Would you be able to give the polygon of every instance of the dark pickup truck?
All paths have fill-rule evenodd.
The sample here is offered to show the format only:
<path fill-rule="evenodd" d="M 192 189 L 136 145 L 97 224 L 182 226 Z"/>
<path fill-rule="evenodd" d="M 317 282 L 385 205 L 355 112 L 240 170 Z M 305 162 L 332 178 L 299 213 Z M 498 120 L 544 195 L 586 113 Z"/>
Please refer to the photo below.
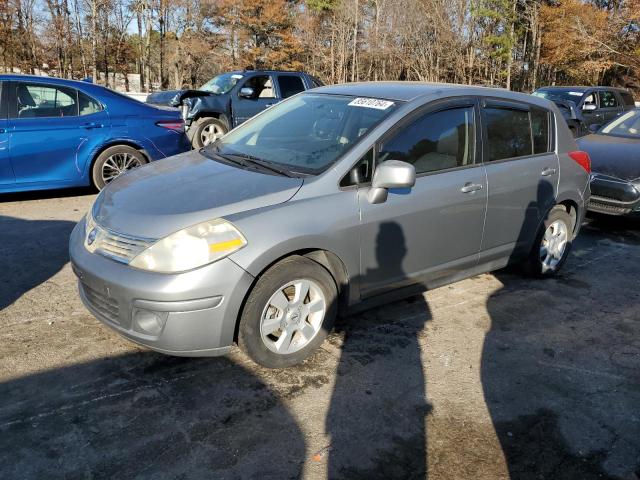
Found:
<path fill-rule="evenodd" d="M 229 130 L 274 104 L 299 92 L 324 85 L 317 78 L 302 72 L 266 70 L 247 70 L 224 73 L 216 76 L 197 90 L 179 90 L 156 92 L 148 96 L 147 103 L 181 108 L 187 127 L 187 134 L 194 148 L 200 148 L 214 141 Z"/>

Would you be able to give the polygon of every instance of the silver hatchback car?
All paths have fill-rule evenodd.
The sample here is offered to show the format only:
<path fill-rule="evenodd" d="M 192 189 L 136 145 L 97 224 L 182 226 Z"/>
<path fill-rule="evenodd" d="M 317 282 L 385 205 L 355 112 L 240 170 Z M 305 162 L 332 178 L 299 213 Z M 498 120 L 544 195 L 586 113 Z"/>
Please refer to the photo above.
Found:
<path fill-rule="evenodd" d="M 161 353 L 185 356 L 209 356 L 227 353 L 235 341 L 256 362 L 268 367 L 286 367 L 303 361 L 323 342 L 337 315 L 520 262 L 540 277 L 558 272 L 580 227 L 589 193 L 589 156 L 579 151 L 557 108 L 547 100 L 513 92 L 464 86 L 397 82 L 327 86 L 299 94 L 263 112 L 208 147 L 144 166 L 113 181 L 99 196 L 88 215 L 75 227 L 70 240 L 70 254 L 83 302 L 97 318 L 126 337 Z"/>

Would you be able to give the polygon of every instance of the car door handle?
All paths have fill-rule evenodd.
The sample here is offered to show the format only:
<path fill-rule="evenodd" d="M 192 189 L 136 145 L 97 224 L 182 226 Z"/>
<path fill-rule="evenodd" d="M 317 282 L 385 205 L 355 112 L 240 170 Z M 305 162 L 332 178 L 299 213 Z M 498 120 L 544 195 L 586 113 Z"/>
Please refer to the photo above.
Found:
<path fill-rule="evenodd" d="M 5 128 L 0 128 L 0 134 L 6 133 L 7 132 Z"/>
<path fill-rule="evenodd" d="M 100 123 L 94 122 L 87 122 L 89 123 L 84 123 L 82 126 L 82 128 L 89 129 L 102 128 L 104 125 Z"/>
<path fill-rule="evenodd" d="M 544 168 L 541 173 L 542 176 L 550 176 L 555 174 L 557 170 L 554 168 L 546 167 L 548 168 Z"/>
<path fill-rule="evenodd" d="M 483 186 L 482 184 L 474 184 L 470 182 L 468 182 L 464 184 L 465 185 L 461 188 L 461 192 L 466 193 L 472 193 L 476 191 L 480 190 L 484 187 Z"/>

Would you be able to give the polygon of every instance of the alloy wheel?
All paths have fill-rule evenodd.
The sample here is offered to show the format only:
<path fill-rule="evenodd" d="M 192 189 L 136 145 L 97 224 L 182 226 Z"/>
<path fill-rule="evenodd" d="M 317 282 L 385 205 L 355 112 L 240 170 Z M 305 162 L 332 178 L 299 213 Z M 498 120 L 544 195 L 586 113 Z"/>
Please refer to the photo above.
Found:
<path fill-rule="evenodd" d="M 122 152 L 120 153 L 115 153 L 106 159 L 102 167 L 102 178 L 105 184 L 110 182 L 123 173 L 134 168 L 141 166 L 143 163 L 140 159 L 128 152 Z"/>
<path fill-rule="evenodd" d="M 268 349 L 279 354 L 291 354 L 305 347 L 317 334 L 321 329 L 327 308 L 326 298 L 320 286 L 310 279 L 297 279 L 282 286 L 274 292 L 263 309 L 260 324 L 260 333 L 262 340 Z"/>
<path fill-rule="evenodd" d="M 568 236 L 568 229 L 566 224 L 560 220 L 556 220 L 547 227 L 543 236 L 540 248 L 540 258 L 542 265 L 544 271 L 552 270 L 556 268 L 562 259 L 567 246 Z"/>
<path fill-rule="evenodd" d="M 201 134 L 201 141 L 203 146 L 207 146 L 223 136 L 225 132 L 223 130 L 219 125 L 213 123 L 208 125 L 207 125 L 202 129 Z"/>

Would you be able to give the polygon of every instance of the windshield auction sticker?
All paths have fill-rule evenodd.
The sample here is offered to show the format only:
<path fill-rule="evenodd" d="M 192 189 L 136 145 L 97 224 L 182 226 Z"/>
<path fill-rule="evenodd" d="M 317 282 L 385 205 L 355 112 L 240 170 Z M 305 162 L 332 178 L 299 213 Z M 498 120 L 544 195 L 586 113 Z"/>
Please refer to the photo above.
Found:
<path fill-rule="evenodd" d="M 357 98 L 353 100 L 347 105 L 352 106 L 370 108 L 382 110 L 385 110 L 395 104 L 394 102 L 385 100 L 369 98 Z"/>

